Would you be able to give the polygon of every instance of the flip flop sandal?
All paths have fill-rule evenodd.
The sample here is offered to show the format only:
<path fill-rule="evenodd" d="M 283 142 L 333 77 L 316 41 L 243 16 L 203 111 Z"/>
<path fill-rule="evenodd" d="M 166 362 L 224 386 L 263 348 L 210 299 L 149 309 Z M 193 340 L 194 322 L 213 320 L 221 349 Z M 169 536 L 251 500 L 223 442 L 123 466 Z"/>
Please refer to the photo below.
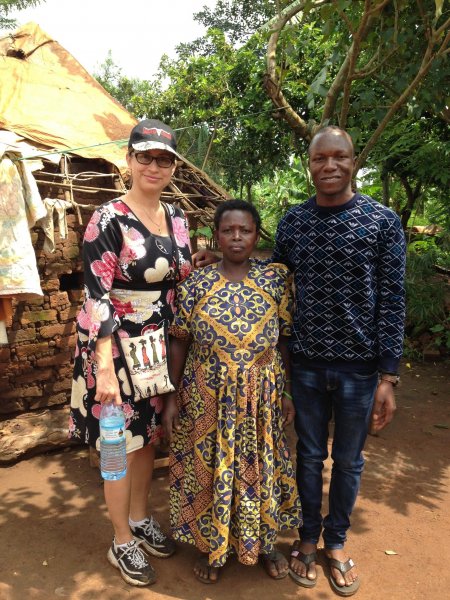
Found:
<path fill-rule="evenodd" d="M 317 552 L 313 552 L 306 554 L 302 552 L 298 549 L 299 545 L 299 541 L 297 539 L 292 546 L 291 552 L 290 556 L 294 558 L 303 563 L 307 567 L 313 562 L 317 562 Z M 289 569 L 289 574 L 294 581 L 299 585 L 306 588 L 311 588 L 315 586 L 317 582 L 317 576 L 313 579 L 300 575 L 291 569 Z"/>
<path fill-rule="evenodd" d="M 204 578 L 202 577 L 194 571 L 194 574 L 197 580 L 205 584 L 213 584 L 217 583 L 218 579 L 218 577 L 214 580 L 209 578 L 209 576 L 213 567 L 210 566 L 207 558 L 201 557 L 203 558 L 199 558 L 196 562 L 196 565 L 198 565 L 207 570 L 208 574 L 208 578 Z"/>
<path fill-rule="evenodd" d="M 261 560 L 264 568 L 267 574 L 273 579 L 279 580 L 284 578 L 288 575 L 288 571 L 274 575 L 270 571 L 268 563 L 275 563 L 285 558 L 283 554 L 277 550 L 273 550 L 270 554 L 261 555 Z"/>
<path fill-rule="evenodd" d="M 354 581 L 350 586 L 345 585 L 341 586 L 337 584 L 333 576 L 331 571 L 331 567 L 335 568 L 344 576 L 355 564 L 350 557 L 345 563 L 329 557 L 327 557 L 330 570 L 330 582 L 331 586 L 335 592 L 341 596 L 347 597 L 355 594 L 359 588 L 360 584 L 359 578 Z"/>

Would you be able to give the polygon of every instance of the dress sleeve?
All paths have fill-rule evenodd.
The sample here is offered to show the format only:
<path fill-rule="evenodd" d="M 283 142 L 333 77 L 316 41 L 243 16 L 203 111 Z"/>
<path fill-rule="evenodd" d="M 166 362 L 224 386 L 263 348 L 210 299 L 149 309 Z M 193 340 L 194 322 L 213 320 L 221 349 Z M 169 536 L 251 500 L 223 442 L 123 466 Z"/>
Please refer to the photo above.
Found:
<path fill-rule="evenodd" d="M 94 350 L 97 339 L 109 336 L 119 327 L 119 320 L 110 299 L 110 292 L 119 261 L 119 257 L 122 245 L 122 237 L 117 219 L 106 207 L 102 206 L 94 212 L 86 229 L 83 244 L 83 253 L 85 288 L 85 300 L 77 319 L 79 328 L 89 336 L 88 345 Z"/>
<path fill-rule="evenodd" d="M 293 284 L 293 278 L 288 269 L 285 265 L 277 265 L 280 276 L 280 299 L 278 311 L 279 317 L 279 327 L 280 335 L 290 337 L 292 332 L 293 312 L 294 303 Z"/>
<path fill-rule="evenodd" d="M 183 339 L 187 339 L 191 334 L 191 320 L 193 311 L 196 301 L 196 272 L 194 272 L 186 279 L 177 285 L 176 311 L 175 313 L 174 320 L 170 327 L 169 332 L 172 336 Z"/>

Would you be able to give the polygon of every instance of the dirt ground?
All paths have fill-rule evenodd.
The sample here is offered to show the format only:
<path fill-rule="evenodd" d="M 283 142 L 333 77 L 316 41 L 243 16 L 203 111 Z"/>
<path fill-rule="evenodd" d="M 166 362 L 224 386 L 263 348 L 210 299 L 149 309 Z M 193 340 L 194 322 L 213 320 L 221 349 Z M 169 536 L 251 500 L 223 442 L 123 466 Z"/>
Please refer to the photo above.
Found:
<path fill-rule="evenodd" d="M 152 560 L 158 574 L 158 583 L 148 588 L 133 588 L 125 584 L 105 558 L 112 532 L 106 514 L 100 475 L 89 464 L 86 448 L 73 448 L 67 451 L 38 456 L 0 470 L 0 600 L 46 600 L 57 598 L 76 600 L 114 600 L 151 598 L 155 600 L 302 599 L 324 600 L 338 598 L 330 588 L 324 563 L 321 556 L 317 586 L 312 590 L 301 589 L 289 578 L 279 581 L 270 580 L 260 566 L 245 567 L 231 560 L 224 569 L 216 586 L 205 586 L 193 578 L 191 571 L 195 555 L 193 547 L 179 547 L 176 555 L 168 560 Z M 450 446 L 449 363 L 423 364 L 403 361 L 402 383 L 398 390 L 398 412 L 394 423 L 377 437 L 369 437 L 365 453 L 367 461 L 361 490 L 354 513 L 347 547 L 359 568 L 361 587 L 356 597 L 365 600 L 439 600 L 448 596 L 450 588 L 449 558 L 450 554 Z M 156 472 L 151 501 L 152 513 L 167 527 L 168 474 L 164 468 Z M 279 548 L 286 553 L 295 536 L 294 532 L 280 536 Z M 291 430 L 290 438 L 294 447 L 295 436 Z M 330 467 L 328 463 L 325 476 L 328 481 Z"/>

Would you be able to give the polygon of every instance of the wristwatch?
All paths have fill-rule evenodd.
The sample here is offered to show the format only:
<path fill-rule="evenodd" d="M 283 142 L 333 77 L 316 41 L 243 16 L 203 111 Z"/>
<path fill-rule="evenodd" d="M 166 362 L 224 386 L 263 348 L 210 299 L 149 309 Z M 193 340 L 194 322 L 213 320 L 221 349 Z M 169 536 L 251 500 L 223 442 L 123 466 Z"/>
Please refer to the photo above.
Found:
<path fill-rule="evenodd" d="M 399 375 L 390 373 L 380 373 L 380 381 L 386 381 L 390 382 L 395 388 L 399 383 L 400 379 Z"/>

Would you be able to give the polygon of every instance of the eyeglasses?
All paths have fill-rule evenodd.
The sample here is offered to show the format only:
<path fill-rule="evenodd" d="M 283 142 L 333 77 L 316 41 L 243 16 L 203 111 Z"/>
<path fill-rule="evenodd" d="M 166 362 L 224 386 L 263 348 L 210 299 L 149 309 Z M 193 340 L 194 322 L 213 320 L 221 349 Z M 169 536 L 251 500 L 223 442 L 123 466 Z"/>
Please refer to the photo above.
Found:
<path fill-rule="evenodd" d="M 150 165 L 154 160 L 159 168 L 167 168 L 172 167 L 175 161 L 172 157 L 164 155 L 157 156 L 153 156 L 147 153 L 143 152 L 133 152 L 134 155 L 138 163 L 144 165 Z"/>

